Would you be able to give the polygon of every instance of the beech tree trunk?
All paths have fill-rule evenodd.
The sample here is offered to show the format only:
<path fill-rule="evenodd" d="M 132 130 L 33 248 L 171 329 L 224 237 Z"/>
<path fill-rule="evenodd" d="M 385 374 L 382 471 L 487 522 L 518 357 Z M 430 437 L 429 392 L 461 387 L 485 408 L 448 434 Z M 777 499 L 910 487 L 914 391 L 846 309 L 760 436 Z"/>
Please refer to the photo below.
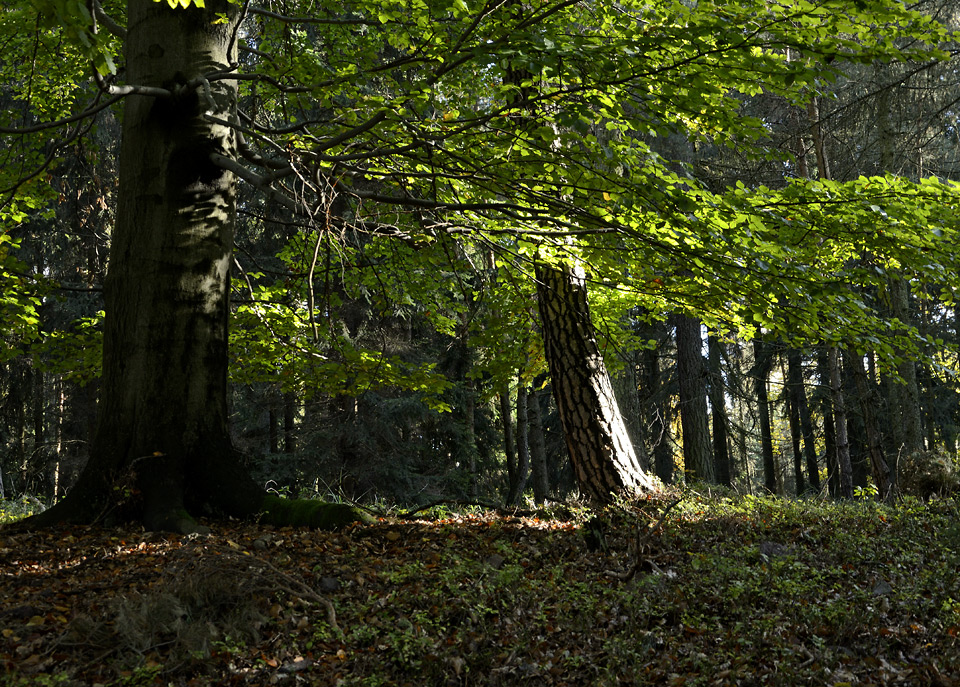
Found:
<path fill-rule="evenodd" d="M 512 487 L 516 480 L 517 467 L 514 431 L 512 416 L 512 404 L 508 390 L 503 390 L 498 396 L 503 433 L 505 457 L 508 481 L 507 486 L 508 497 Z"/>
<path fill-rule="evenodd" d="M 118 205 L 105 292 L 104 358 L 98 421 L 87 466 L 67 498 L 28 524 L 94 520 L 108 514 L 142 521 L 148 528 L 187 532 L 198 529 L 188 511 L 251 516 L 273 501 L 251 479 L 230 444 L 227 409 L 227 343 L 229 280 L 236 208 L 236 178 L 212 162 L 214 154 L 234 159 L 237 144 L 232 128 L 211 122 L 205 114 L 232 121 L 237 99 L 236 82 L 222 78 L 203 83 L 204 76 L 227 71 L 236 60 L 235 34 L 238 6 L 224 0 L 207 0 L 206 7 L 172 8 L 165 2 L 129 0 L 125 55 L 127 83 L 169 91 L 171 96 L 130 96 L 125 103 L 119 170 Z M 312 508 L 300 510 L 302 523 L 328 527 L 330 522 Z M 278 518 L 264 517 L 266 522 L 291 523 L 289 512 Z"/>
<path fill-rule="evenodd" d="M 789 349 L 787 353 L 787 390 L 789 413 L 789 421 L 794 462 L 795 486 L 795 492 L 798 496 L 803 494 L 806 490 L 803 469 L 803 435 L 800 416 L 800 399 L 803 394 L 802 373 L 799 350 Z"/>
<path fill-rule="evenodd" d="M 672 423 L 671 405 L 667 402 L 668 393 L 661 369 L 660 358 L 660 348 L 667 335 L 663 323 L 650 324 L 651 334 L 656 336 L 658 345 L 654 348 L 643 351 L 641 359 L 642 376 L 645 393 L 642 412 L 653 453 L 654 472 L 662 482 L 670 485 L 673 481 L 675 467 L 673 453 L 670 444 L 670 427 Z"/>
<path fill-rule="evenodd" d="M 545 355 L 549 366 L 553 389 L 569 454 L 581 491 L 591 499 L 606 503 L 618 491 L 652 491 L 656 489 L 656 479 L 644 472 L 635 453 L 617 404 L 608 374 L 597 344 L 588 308 L 586 288 L 581 270 L 568 267 L 554 268 L 537 263 L 536 270 L 538 301 Z"/>
<path fill-rule="evenodd" d="M 821 414 L 823 418 L 824 450 L 828 481 L 828 489 L 831 496 L 838 497 L 840 492 L 839 479 L 839 468 L 837 460 L 836 424 L 830 388 L 830 366 L 828 349 L 821 347 L 817 353 L 817 372 L 819 383 L 817 391 L 817 397 Z"/>

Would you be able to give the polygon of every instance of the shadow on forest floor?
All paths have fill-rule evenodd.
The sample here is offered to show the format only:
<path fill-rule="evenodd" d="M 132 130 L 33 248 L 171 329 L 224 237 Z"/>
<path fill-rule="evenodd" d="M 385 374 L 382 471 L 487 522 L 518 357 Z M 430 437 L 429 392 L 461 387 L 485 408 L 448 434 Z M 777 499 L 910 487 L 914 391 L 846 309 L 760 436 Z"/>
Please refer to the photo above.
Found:
<path fill-rule="evenodd" d="M 412 521 L 387 520 L 334 533 L 211 523 L 213 535 L 183 537 L 125 529 L 76 528 L 32 533 L 0 533 L 0 663 L 7 672 L 0 685 L 54 684 L 191 685 L 258 684 L 374 685 L 527 685 L 960 684 L 960 521 L 957 504 L 951 500 L 889 508 L 869 503 L 847 504 L 750 498 L 722 499 L 688 495 L 660 521 L 666 501 L 650 500 L 602 514 L 585 539 L 582 515 L 554 519 L 473 514 Z"/>

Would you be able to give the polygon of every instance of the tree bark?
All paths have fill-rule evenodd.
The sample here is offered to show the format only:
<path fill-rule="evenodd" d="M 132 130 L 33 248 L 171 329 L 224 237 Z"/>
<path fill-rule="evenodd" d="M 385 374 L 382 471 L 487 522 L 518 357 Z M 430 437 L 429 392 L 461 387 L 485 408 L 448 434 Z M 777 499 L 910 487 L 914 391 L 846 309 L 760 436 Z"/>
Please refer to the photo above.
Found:
<path fill-rule="evenodd" d="M 767 386 L 769 373 L 772 366 L 773 355 L 768 345 L 758 339 L 754 339 L 754 373 L 760 424 L 762 459 L 765 489 L 771 493 L 777 493 L 777 468 L 773 449 L 768 390 Z"/>
<path fill-rule="evenodd" d="M 712 421 L 713 455 L 716 479 L 717 483 L 727 486 L 731 486 L 731 466 L 728 442 L 727 417 L 724 380 L 721 370 L 722 344 L 716 336 L 710 334 L 708 341 L 709 384 Z"/>
<path fill-rule="evenodd" d="M 921 417 L 919 386 L 915 361 L 907 359 L 897 365 L 897 371 L 903 382 L 899 389 L 898 397 L 899 405 L 890 409 L 897 414 L 902 432 L 902 447 L 899 447 L 904 456 L 924 450 L 924 446 Z M 910 288 L 906 279 L 896 278 L 891 280 L 890 286 L 892 315 L 901 322 L 908 323 L 910 319 Z"/>
<path fill-rule="evenodd" d="M 828 352 L 830 385 L 835 425 L 836 449 L 839 480 L 839 494 L 842 499 L 853 499 L 853 477 L 847 426 L 847 416 L 841 382 L 841 370 L 838 351 L 836 347 L 831 347 Z"/>
<path fill-rule="evenodd" d="M 670 405 L 666 400 L 668 395 L 662 380 L 663 374 L 660 368 L 660 349 L 667 336 L 663 322 L 651 325 L 659 345 L 654 348 L 643 351 L 641 362 L 643 383 L 645 391 L 645 401 L 643 405 L 643 414 L 648 428 L 649 444 L 652 448 L 654 472 L 664 484 L 672 484 L 675 469 L 673 453 L 670 444 L 670 436 L 671 416 Z"/>
<path fill-rule="evenodd" d="M 509 392 L 504 389 L 498 396 L 503 434 L 504 444 L 505 459 L 507 471 L 507 493 L 508 497 L 516 478 L 517 469 L 516 460 L 516 448 L 512 416 L 512 406 Z"/>
<path fill-rule="evenodd" d="M 229 71 L 236 60 L 237 6 L 224 0 L 207 0 L 206 7 L 172 8 L 164 2 L 129 0 L 125 52 L 128 83 L 168 90 L 171 97 L 130 96 L 125 103 L 119 167 L 118 205 L 105 292 L 104 360 L 98 420 L 89 463 L 69 496 L 30 524 L 43 525 L 66 520 L 87 522 L 106 515 L 141 520 L 148 528 L 187 532 L 199 529 L 189 512 L 209 511 L 243 517 L 263 510 L 266 496 L 250 477 L 230 444 L 227 410 L 227 337 L 229 278 L 236 208 L 235 176 L 214 164 L 212 155 L 235 158 L 236 142 L 233 130 L 206 118 L 208 111 L 221 120 L 233 120 L 237 97 L 236 81 L 220 79 L 201 85 L 206 74 Z"/>
<path fill-rule="evenodd" d="M 876 413 L 874 409 L 877 404 L 876 395 L 869 382 L 867 373 L 863 366 L 862 358 L 854 351 L 848 351 L 844 356 L 846 365 L 850 368 L 856 387 L 862 413 L 867 443 L 867 451 L 871 466 L 874 482 L 878 490 L 879 498 L 886 502 L 891 502 L 895 496 L 895 484 L 883 453 L 881 435 L 877 422 Z"/>
<path fill-rule="evenodd" d="M 516 472 L 512 481 L 506 502 L 508 506 L 519 506 L 529 477 L 530 454 L 528 410 L 529 395 L 526 386 L 521 379 L 517 389 L 517 408 L 516 412 L 517 418 L 515 443 L 517 459 Z"/>
<path fill-rule="evenodd" d="M 693 480 L 711 482 L 715 481 L 714 474 L 706 399 L 707 395 L 702 352 L 701 322 L 688 316 L 679 315 L 673 318 L 676 327 L 677 361 L 681 422 L 685 471 Z"/>
<path fill-rule="evenodd" d="M 588 308 L 585 282 L 581 271 L 567 266 L 555 268 L 538 263 L 536 267 L 538 301 L 545 355 L 550 369 L 553 389 L 568 450 L 581 491 L 589 498 L 607 503 L 615 493 L 626 491 L 652 491 L 656 489 L 655 479 L 643 471 L 634 451 L 614 395 L 608 374 L 597 344 Z"/>
<path fill-rule="evenodd" d="M 830 393 L 830 366 L 828 349 L 821 347 L 817 353 L 817 373 L 819 382 L 816 397 L 819 402 L 820 411 L 823 418 L 824 446 L 825 461 L 827 466 L 828 489 L 831 496 L 839 496 L 839 468 L 837 461 L 836 421 L 835 421 L 833 405 Z"/>
<path fill-rule="evenodd" d="M 803 370 L 803 358 L 800 349 L 791 349 L 788 354 L 788 372 L 792 401 L 797 408 L 803 447 L 803 451 L 806 467 L 806 475 L 811 491 L 818 492 L 821 487 L 812 418 L 807 400 Z"/>
<path fill-rule="evenodd" d="M 537 505 L 543 504 L 549 496 L 550 490 L 548 469 L 540 401 L 541 391 L 532 386 L 528 393 L 528 402 L 527 406 L 532 487 L 534 495 L 534 500 Z"/>
<path fill-rule="evenodd" d="M 789 413 L 789 422 L 794 466 L 795 486 L 795 493 L 799 496 L 805 493 L 806 489 L 803 471 L 802 434 L 799 403 L 797 397 L 797 390 L 802 390 L 802 379 L 797 356 L 799 352 L 794 349 L 790 349 L 787 354 L 787 397 Z"/>

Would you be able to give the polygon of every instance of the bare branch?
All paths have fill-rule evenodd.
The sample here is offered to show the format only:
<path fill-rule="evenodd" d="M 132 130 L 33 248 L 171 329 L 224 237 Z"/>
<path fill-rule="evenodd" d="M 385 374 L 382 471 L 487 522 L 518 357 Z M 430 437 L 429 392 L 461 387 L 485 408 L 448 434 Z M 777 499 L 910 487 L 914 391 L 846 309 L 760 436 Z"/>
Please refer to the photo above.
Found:
<path fill-rule="evenodd" d="M 93 14 L 97 22 L 105 28 L 111 34 L 125 41 L 127 33 L 126 29 L 109 16 L 103 9 L 99 0 L 91 0 L 93 10 Z"/>
<path fill-rule="evenodd" d="M 270 184 L 270 180 L 259 175 L 232 159 L 216 153 L 210 154 L 210 160 L 219 167 L 235 174 L 240 178 L 264 192 L 272 200 L 292 211 L 296 215 L 304 214 L 304 209 L 293 199 L 274 188 Z"/>
<path fill-rule="evenodd" d="M 114 104 L 123 98 L 126 94 L 118 94 L 99 104 L 92 105 L 78 114 L 69 116 L 62 119 L 50 122 L 45 122 L 27 127 L 0 127 L 0 134 L 13 135 L 25 135 L 55 128 L 59 128 L 91 117 Z M 99 100 L 99 96 L 93 101 Z"/>
<path fill-rule="evenodd" d="M 372 23 L 369 19 L 333 19 L 314 17 L 294 17 L 277 13 L 258 6 L 250 6 L 249 10 L 251 14 L 267 17 L 278 20 L 285 23 L 295 23 L 329 25 L 368 25 Z"/>

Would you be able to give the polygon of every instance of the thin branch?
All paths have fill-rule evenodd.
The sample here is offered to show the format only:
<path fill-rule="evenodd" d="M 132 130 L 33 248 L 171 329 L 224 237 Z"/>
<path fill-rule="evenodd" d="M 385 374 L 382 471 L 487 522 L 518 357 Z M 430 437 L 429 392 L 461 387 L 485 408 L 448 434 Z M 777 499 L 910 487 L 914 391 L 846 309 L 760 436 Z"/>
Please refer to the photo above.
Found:
<path fill-rule="evenodd" d="M 232 159 L 216 153 L 210 154 L 210 160 L 217 166 L 234 173 L 240 178 L 256 187 L 266 194 L 271 199 L 298 215 L 304 214 L 304 209 L 293 199 L 272 187 L 269 180 L 255 173 Z"/>
<path fill-rule="evenodd" d="M 295 17 L 277 13 L 258 6 L 250 6 L 248 11 L 252 14 L 267 17 L 278 20 L 285 23 L 295 23 L 329 25 L 356 25 L 361 26 L 375 23 L 368 19 L 330 19 L 315 17 Z"/>
<path fill-rule="evenodd" d="M 26 127 L 0 127 L 0 134 L 11 135 L 25 135 L 55 128 L 59 128 L 93 116 L 121 100 L 127 94 L 118 94 L 97 105 L 92 105 L 78 114 L 69 116 L 62 119 L 50 122 L 46 122 Z M 94 102 L 100 99 L 98 95 Z"/>
<path fill-rule="evenodd" d="M 122 40 L 126 39 L 127 33 L 126 29 L 109 16 L 103 9 L 99 0 L 91 0 L 94 18 L 111 34 Z"/>

